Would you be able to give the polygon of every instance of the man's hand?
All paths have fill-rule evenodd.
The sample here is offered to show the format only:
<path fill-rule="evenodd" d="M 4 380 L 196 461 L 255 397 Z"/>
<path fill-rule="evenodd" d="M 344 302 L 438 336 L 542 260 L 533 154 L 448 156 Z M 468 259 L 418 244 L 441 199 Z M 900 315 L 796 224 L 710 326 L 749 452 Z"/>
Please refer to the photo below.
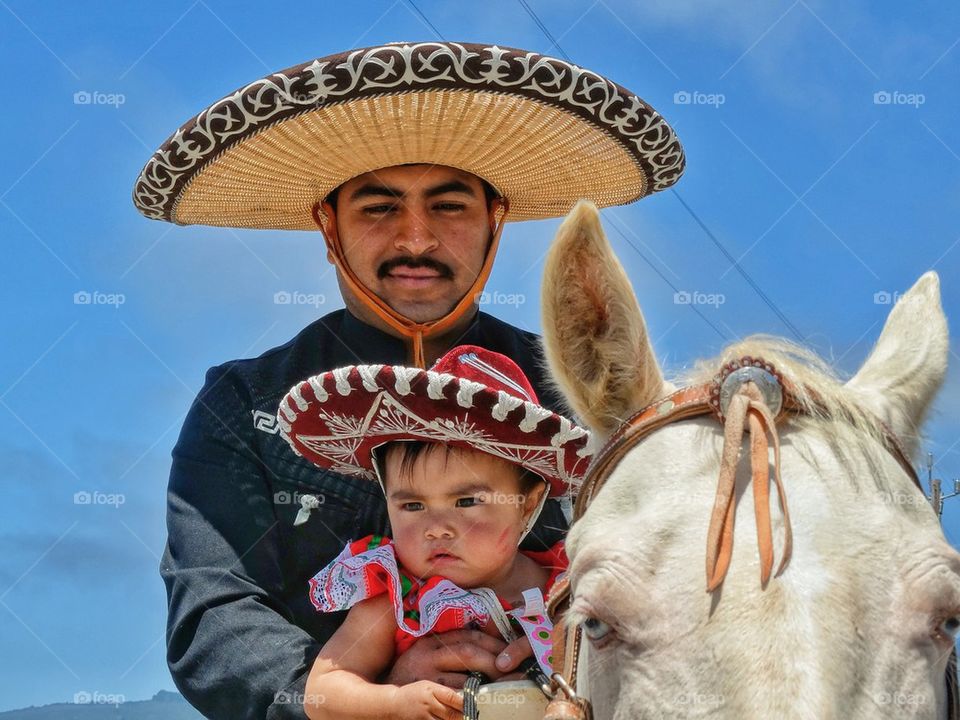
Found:
<path fill-rule="evenodd" d="M 390 712 L 389 717 L 393 720 L 461 720 L 463 716 L 463 697 L 454 690 L 430 681 L 419 681 L 414 683 L 398 687 L 390 704 Z"/>
<path fill-rule="evenodd" d="M 495 679 L 506 681 L 523 679 L 526 674 L 519 672 L 514 672 L 522 662 L 533 655 L 532 649 L 527 636 L 522 636 L 505 647 L 496 657 L 495 664 L 498 670 L 504 674 Z"/>
<path fill-rule="evenodd" d="M 526 637 L 521 638 L 508 645 L 502 640 L 476 630 L 455 630 L 421 638 L 397 659 L 385 681 L 391 684 L 404 685 L 414 683 L 418 680 L 429 679 L 453 689 L 461 689 L 469 671 L 481 672 L 493 680 L 504 679 L 518 679 L 523 676 L 516 673 L 505 675 L 516 669 L 523 660 L 533 654 Z"/>

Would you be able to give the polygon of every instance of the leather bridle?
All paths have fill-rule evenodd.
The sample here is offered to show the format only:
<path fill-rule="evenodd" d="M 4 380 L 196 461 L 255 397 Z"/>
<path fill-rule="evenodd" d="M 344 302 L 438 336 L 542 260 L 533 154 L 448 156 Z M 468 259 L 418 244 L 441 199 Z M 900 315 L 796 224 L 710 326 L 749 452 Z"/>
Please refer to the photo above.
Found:
<path fill-rule="evenodd" d="M 785 528 L 781 562 L 776 574 L 783 570 L 789 560 L 791 548 L 790 522 L 783 487 L 779 477 L 779 443 L 775 425 L 787 416 L 806 412 L 791 384 L 772 365 L 759 358 L 743 357 L 724 366 L 711 382 L 683 388 L 641 410 L 622 423 L 593 459 L 574 506 L 573 521 L 577 523 L 625 455 L 655 431 L 682 420 L 713 415 L 724 428 L 725 441 L 721 464 L 721 476 L 708 535 L 707 558 L 707 589 L 710 593 L 721 585 L 731 558 L 735 501 L 733 484 L 745 424 L 751 435 L 751 462 L 761 567 L 761 586 L 769 580 L 773 556 L 769 509 L 769 465 L 767 435 L 773 439 L 776 484 Z M 567 576 L 554 586 L 548 599 L 548 612 L 554 623 L 552 697 L 543 720 L 588 720 L 593 717 L 590 701 L 576 690 L 583 635 L 580 625 L 567 625 L 564 617 L 572 596 Z M 882 425 L 884 444 L 922 493 L 921 482 L 894 432 Z M 948 720 L 960 720 L 960 703 L 957 684 L 956 651 L 947 666 Z M 818 404 L 816 393 L 805 387 L 808 403 Z"/>

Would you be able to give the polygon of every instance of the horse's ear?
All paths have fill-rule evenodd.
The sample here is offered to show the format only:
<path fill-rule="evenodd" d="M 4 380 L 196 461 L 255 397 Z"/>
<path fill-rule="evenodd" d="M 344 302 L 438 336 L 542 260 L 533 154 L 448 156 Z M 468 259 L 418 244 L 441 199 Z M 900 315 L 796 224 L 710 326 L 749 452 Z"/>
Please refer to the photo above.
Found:
<path fill-rule="evenodd" d="M 547 258 L 542 293 L 543 326 L 546 355 L 554 380 L 581 421 L 601 437 L 608 435 L 626 418 L 664 393 L 664 380 L 649 340 L 644 320 L 627 276 L 613 252 L 601 226 L 596 205 L 587 201 L 579 201 L 562 224 Z"/>
<path fill-rule="evenodd" d="M 847 384 L 860 400 L 876 413 L 900 437 L 909 455 L 917 449 L 920 428 L 926 413 L 945 376 L 949 349 L 947 322 L 941 306 L 938 275 L 933 271 L 925 273 L 908 292 L 899 299 L 891 311 L 878 341 L 860 370 Z"/>

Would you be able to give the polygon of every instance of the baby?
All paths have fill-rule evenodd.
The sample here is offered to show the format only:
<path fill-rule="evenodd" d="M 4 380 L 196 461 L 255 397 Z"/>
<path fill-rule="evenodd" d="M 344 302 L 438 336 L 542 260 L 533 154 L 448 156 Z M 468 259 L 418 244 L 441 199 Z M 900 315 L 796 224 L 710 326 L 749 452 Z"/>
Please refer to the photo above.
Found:
<path fill-rule="evenodd" d="M 548 495 L 559 495 L 580 480 L 589 459 L 587 432 L 539 405 L 527 378 L 509 358 L 474 346 L 454 348 L 429 371 L 385 366 L 357 366 L 324 373 L 295 386 L 280 405 L 281 431 L 294 450 L 323 467 L 380 481 L 386 497 L 392 537 L 371 536 L 348 544 L 342 553 L 310 581 L 310 598 L 319 611 L 349 610 L 345 621 L 319 652 L 307 680 L 305 710 L 309 718 L 463 718 L 463 696 L 442 684 L 425 680 L 402 686 L 375 683 L 394 661 L 421 636 L 472 626 L 511 642 L 521 631 L 529 640 L 538 664 L 549 674 L 550 628 L 542 598 L 567 566 L 561 543 L 543 553 L 521 552 L 517 547 L 534 523 Z"/>

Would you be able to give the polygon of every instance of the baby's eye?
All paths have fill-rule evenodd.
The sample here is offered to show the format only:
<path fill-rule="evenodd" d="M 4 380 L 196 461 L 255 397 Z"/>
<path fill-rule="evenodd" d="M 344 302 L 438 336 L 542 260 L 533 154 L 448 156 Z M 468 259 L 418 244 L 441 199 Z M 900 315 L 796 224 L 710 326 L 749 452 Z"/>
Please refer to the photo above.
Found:
<path fill-rule="evenodd" d="M 471 507 L 476 505 L 483 504 L 483 497 L 465 497 L 457 499 L 456 503 L 456 507 Z"/>
<path fill-rule="evenodd" d="M 401 504 L 401 510 L 413 512 L 423 510 L 423 504 L 419 502 L 406 502 Z"/>

